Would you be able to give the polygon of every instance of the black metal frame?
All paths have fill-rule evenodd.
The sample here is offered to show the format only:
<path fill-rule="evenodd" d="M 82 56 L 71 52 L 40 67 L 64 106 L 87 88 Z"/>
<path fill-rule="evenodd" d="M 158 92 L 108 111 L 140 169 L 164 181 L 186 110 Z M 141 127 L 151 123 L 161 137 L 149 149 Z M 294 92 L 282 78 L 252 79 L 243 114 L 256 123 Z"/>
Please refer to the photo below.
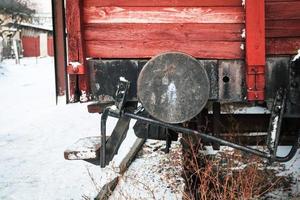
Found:
<path fill-rule="evenodd" d="M 279 142 L 279 138 L 283 124 L 287 101 L 288 91 L 280 87 L 277 91 L 273 101 L 273 107 L 269 119 L 269 123 L 267 143 L 268 151 L 266 152 L 238 144 L 216 137 L 221 131 L 220 122 L 221 118 L 220 109 L 220 104 L 214 102 L 213 109 L 213 130 L 214 134 L 210 135 L 200 131 L 178 125 L 170 124 L 150 118 L 139 113 L 140 108 L 133 112 L 136 106 L 131 106 L 127 104 L 127 98 L 130 86 L 130 82 L 126 80 L 120 80 L 115 98 L 115 106 L 105 108 L 101 118 L 101 152 L 100 161 L 101 167 L 105 167 L 117 152 L 119 147 L 123 140 L 118 138 L 118 142 L 114 142 L 113 153 L 109 153 L 109 158 L 107 158 L 106 151 L 107 147 L 106 136 L 106 124 L 108 116 L 119 118 L 118 122 L 125 119 L 135 119 L 150 125 L 155 125 L 164 128 L 168 131 L 175 131 L 175 132 L 199 137 L 205 141 L 203 142 L 211 142 L 216 148 L 220 147 L 217 145 L 224 145 L 261 157 L 267 159 L 271 162 L 277 161 L 278 162 L 286 162 L 293 158 L 296 153 L 300 143 L 300 132 L 297 128 L 297 138 L 294 142 L 292 147 L 288 155 L 281 157 L 276 155 Z M 129 126 L 122 126 L 124 127 L 119 127 L 121 130 L 117 137 L 124 138 Z M 171 139 L 167 138 L 166 151 L 167 153 L 170 146 Z"/>
<path fill-rule="evenodd" d="M 131 112 L 120 112 L 109 107 L 104 110 L 101 119 L 101 131 L 102 141 L 106 141 L 106 125 L 107 117 L 109 116 L 113 117 L 118 118 L 126 117 L 131 119 L 140 120 L 147 123 L 157 125 L 178 132 L 185 134 L 198 136 L 204 140 L 227 146 L 264 158 L 268 159 L 271 161 L 282 162 L 286 162 L 292 159 L 296 153 L 298 148 L 299 142 L 299 135 L 288 155 L 281 157 L 277 156 L 273 157 L 274 154 L 266 152 L 261 151 L 256 149 L 244 146 L 234 143 L 225 140 L 214 136 L 199 132 L 198 131 L 183 127 L 182 126 L 165 123 L 157 120 L 135 114 Z M 101 167 L 105 167 L 105 153 L 106 145 L 101 145 L 101 157 L 100 155 L 101 163 Z"/>

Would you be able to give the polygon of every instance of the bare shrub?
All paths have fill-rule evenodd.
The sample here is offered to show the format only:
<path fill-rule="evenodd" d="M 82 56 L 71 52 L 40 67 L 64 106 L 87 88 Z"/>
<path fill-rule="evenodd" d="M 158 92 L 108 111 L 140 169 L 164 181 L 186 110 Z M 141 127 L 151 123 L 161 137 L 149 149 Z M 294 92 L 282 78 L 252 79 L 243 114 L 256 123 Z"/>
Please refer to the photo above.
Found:
<path fill-rule="evenodd" d="M 185 199 L 210 200 L 253 199 L 263 198 L 265 194 L 279 187 L 287 187 L 290 185 L 287 177 L 280 177 L 276 176 L 276 172 L 274 170 L 268 169 L 266 162 L 258 157 L 247 154 L 243 154 L 239 151 L 235 150 L 226 150 L 221 152 L 214 156 L 203 155 L 199 150 L 203 149 L 200 142 L 195 142 L 195 138 L 191 139 L 191 137 L 185 137 L 184 166 L 184 173 L 183 175 L 186 181 Z"/>

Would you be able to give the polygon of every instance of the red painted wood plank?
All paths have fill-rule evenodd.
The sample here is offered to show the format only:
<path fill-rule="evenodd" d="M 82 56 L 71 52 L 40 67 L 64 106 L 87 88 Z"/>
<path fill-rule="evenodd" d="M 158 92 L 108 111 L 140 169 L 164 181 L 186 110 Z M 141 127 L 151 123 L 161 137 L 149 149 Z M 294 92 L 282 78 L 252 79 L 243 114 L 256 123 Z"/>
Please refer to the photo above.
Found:
<path fill-rule="evenodd" d="M 269 55 L 293 55 L 297 54 L 297 50 L 300 49 L 300 37 L 295 37 L 293 38 L 271 38 L 267 39 L 266 46 L 268 56 Z"/>
<path fill-rule="evenodd" d="M 266 3 L 273 2 L 294 2 L 299 0 L 265 0 Z"/>
<path fill-rule="evenodd" d="M 161 7 L 168 6 L 177 7 L 181 6 L 188 7 L 211 6 L 241 6 L 241 0 L 228 0 L 224 1 L 218 0 L 130 0 L 132 1 L 124 0 L 86 0 L 84 1 L 84 5 L 85 7 L 96 6 L 100 7 L 117 6 L 126 7 L 130 6 L 134 6 L 139 7 L 137 6 L 148 7 Z"/>
<path fill-rule="evenodd" d="M 247 0 L 246 3 L 246 69 L 247 73 L 246 75 L 247 93 L 247 97 L 249 101 L 255 101 L 260 100 L 260 101 L 264 100 L 265 76 L 264 77 L 265 69 L 265 64 L 266 60 L 265 59 L 266 55 L 265 46 L 265 0 Z"/>
<path fill-rule="evenodd" d="M 138 41 L 161 40 L 170 40 L 187 41 L 241 41 L 243 40 L 241 36 L 244 25 L 242 24 L 95 24 L 91 25 L 85 25 L 85 40 L 91 40 L 95 41 L 100 40 L 115 40 L 119 41 L 126 40 Z"/>
<path fill-rule="evenodd" d="M 89 7 L 84 9 L 84 23 L 151 23 L 244 23 L 244 11 L 242 7 L 197 7 L 193 8 L 187 7 Z"/>
<path fill-rule="evenodd" d="M 76 61 L 82 63 L 84 62 L 84 51 L 82 29 L 82 19 L 81 17 L 82 1 L 78 0 L 67 0 L 66 3 L 66 20 L 68 36 L 68 56 L 69 62 L 73 62 Z"/>
<path fill-rule="evenodd" d="M 69 54 L 68 60 L 69 64 L 72 62 L 78 62 L 84 66 L 84 73 L 86 74 L 80 75 L 69 75 L 69 102 L 74 102 L 80 99 L 80 101 L 88 101 L 89 92 L 90 88 L 89 83 L 88 69 L 86 63 L 86 57 L 85 44 L 83 36 L 83 29 L 82 8 L 83 10 L 82 0 L 66 0 L 66 18 L 68 37 L 68 56 Z M 75 92 L 78 88 L 81 93 L 81 97 L 77 97 Z"/>
<path fill-rule="evenodd" d="M 275 37 L 295 37 L 300 36 L 300 20 L 267 20 L 266 23 L 266 37 L 270 38 Z"/>
<path fill-rule="evenodd" d="M 270 2 L 266 4 L 266 19 L 268 20 L 272 20 L 291 19 L 300 19 L 300 11 L 299 13 L 300 7 L 300 1 L 296 1 L 288 2 L 285 1 L 281 2 Z"/>
<path fill-rule="evenodd" d="M 241 48 L 241 42 L 222 42 L 200 41 L 189 41 L 191 42 L 183 41 L 87 41 L 86 44 L 87 52 L 87 56 L 97 58 L 149 58 L 160 53 L 168 51 L 179 51 L 187 53 L 192 55 L 198 58 L 206 58 L 229 59 L 236 59 L 243 58 L 243 52 Z"/>

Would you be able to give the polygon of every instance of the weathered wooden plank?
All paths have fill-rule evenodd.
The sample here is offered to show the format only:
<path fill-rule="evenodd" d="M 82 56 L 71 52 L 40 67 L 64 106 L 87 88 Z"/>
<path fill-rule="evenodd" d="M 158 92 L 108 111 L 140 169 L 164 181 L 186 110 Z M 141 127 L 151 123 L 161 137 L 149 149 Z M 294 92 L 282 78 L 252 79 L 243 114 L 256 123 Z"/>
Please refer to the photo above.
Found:
<path fill-rule="evenodd" d="M 69 147 L 64 153 L 64 158 L 68 160 L 84 160 L 95 159 L 99 158 L 99 149 L 101 145 L 101 137 L 99 136 L 95 136 L 93 137 L 88 137 L 79 139 L 76 143 Z"/>
<path fill-rule="evenodd" d="M 106 40 L 115 40 L 119 41 L 126 40 L 136 41 L 159 40 L 170 40 L 170 37 L 172 40 L 185 41 L 241 41 L 243 40 L 241 36 L 244 25 L 242 24 L 91 24 L 85 26 L 85 40 L 89 41 Z"/>
<path fill-rule="evenodd" d="M 300 19 L 300 11 L 299 13 L 300 7 L 300 1 L 291 1 L 289 2 L 284 1 L 280 2 L 270 2 L 266 4 L 266 19 L 268 20 L 272 20 L 291 19 Z"/>
<path fill-rule="evenodd" d="M 81 15 L 82 7 L 82 1 L 78 0 L 67 0 L 66 3 L 66 20 L 68 35 L 68 58 L 69 62 L 79 62 L 83 64 L 84 62 L 85 55 L 84 54 L 84 47 L 82 31 L 82 19 Z"/>
<path fill-rule="evenodd" d="M 100 192 L 96 198 L 100 200 L 109 199 L 109 197 L 112 193 L 118 183 L 118 180 L 121 175 L 125 172 L 132 162 L 138 152 L 141 148 L 145 141 L 145 139 L 137 138 L 133 130 L 133 127 L 136 122 L 135 120 L 132 120 L 128 133 L 125 139 L 120 147 L 119 152 L 114 158 L 112 162 L 110 164 L 110 168 L 114 169 L 114 173 L 115 177 L 113 178 L 103 186 Z"/>
<path fill-rule="evenodd" d="M 292 38 L 271 38 L 267 39 L 266 46 L 267 54 L 270 55 L 293 55 L 297 54 L 297 50 L 300 49 L 300 37 L 294 37 Z"/>
<path fill-rule="evenodd" d="M 122 6 L 126 7 L 131 6 L 138 6 L 149 7 L 154 6 L 156 7 L 169 6 L 177 7 L 182 6 L 189 7 L 210 6 L 241 6 L 241 0 L 228 0 L 224 1 L 216 0 L 130 0 L 132 1 L 124 0 L 100 0 L 102 1 L 96 0 L 86 0 L 84 1 L 84 5 L 85 7 L 96 6 L 100 7 L 113 6 Z"/>
<path fill-rule="evenodd" d="M 119 176 L 117 176 L 103 186 L 100 191 L 99 193 L 95 199 L 96 200 L 108 200 L 116 186 L 117 186 L 119 180 Z"/>
<path fill-rule="evenodd" d="M 68 64 L 72 62 L 78 62 L 84 66 L 84 73 L 86 74 L 80 75 L 69 75 L 69 102 L 74 102 L 80 99 L 79 101 L 84 102 L 88 100 L 89 92 L 89 78 L 86 72 L 88 72 L 88 68 L 86 66 L 85 44 L 83 36 L 83 25 L 82 27 L 83 22 L 82 15 L 83 6 L 81 0 L 66 0 L 66 20 L 68 36 Z M 77 85 L 81 93 L 80 98 L 76 95 Z"/>
<path fill-rule="evenodd" d="M 243 58 L 244 54 L 243 50 L 241 48 L 242 43 L 240 42 L 199 41 L 177 41 L 172 40 L 168 41 L 86 41 L 87 56 L 95 58 L 149 58 L 160 53 L 168 51 L 179 51 L 184 52 L 193 56 L 197 58 L 208 58 L 231 59 L 236 59 Z"/>
<path fill-rule="evenodd" d="M 195 8 L 187 7 L 88 7 L 84 9 L 84 23 L 244 23 L 244 11 L 242 7 L 193 7 Z"/>
<path fill-rule="evenodd" d="M 122 174 L 123 174 L 130 165 L 138 152 L 139 152 L 145 142 L 145 139 L 137 138 L 136 139 L 134 143 L 130 149 L 130 150 L 124 158 L 119 165 L 118 170 L 119 173 Z"/>
<path fill-rule="evenodd" d="M 298 0 L 266 0 L 265 2 L 267 3 L 272 2 L 293 2 Z"/>
<path fill-rule="evenodd" d="M 295 37 L 300 36 L 300 20 L 267 20 L 266 23 L 266 37 L 270 38 L 275 37 Z"/>

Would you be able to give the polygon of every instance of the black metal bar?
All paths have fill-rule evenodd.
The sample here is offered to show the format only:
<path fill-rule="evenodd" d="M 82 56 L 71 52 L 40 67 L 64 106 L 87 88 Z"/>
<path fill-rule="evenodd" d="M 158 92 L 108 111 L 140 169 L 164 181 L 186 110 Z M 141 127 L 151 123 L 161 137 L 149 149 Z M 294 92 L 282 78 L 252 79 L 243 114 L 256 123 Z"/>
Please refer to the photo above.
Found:
<path fill-rule="evenodd" d="M 263 158 L 270 159 L 272 158 L 272 155 L 268 153 L 264 152 L 251 148 L 243 146 L 224 140 L 207 134 L 201 133 L 197 131 L 182 127 L 177 125 L 169 124 L 152 119 L 127 112 L 124 112 L 123 115 L 124 116 L 134 119 L 144 121 L 144 122 L 153 124 L 166 128 L 186 134 L 198 135 L 200 137 L 205 140 L 215 142 L 222 145 L 227 146 L 246 152 L 259 156 Z M 293 157 L 296 153 L 299 145 L 298 145 L 300 137 L 300 133 L 299 131 L 297 142 L 293 145 L 291 150 L 287 156 L 283 157 L 276 156 L 273 160 L 279 162 L 286 162 L 293 158 Z M 119 114 L 113 111 L 109 111 L 109 115 L 113 117 L 119 118 L 120 116 Z"/>
<path fill-rule="evenodd" d="M 286 162 L 292 159 L 295 155 L 298 149 L 298 145 L 293 145 L 290 151 L 287 156 L 283 157 L 276 156 L 274 159 L 275 161 L 280 162 Z"/>
<path fill-rule="evenodd" d="M 278 125 L 276 131 L 276 133 L 274 149 L 273 157 L 276 157 L 277 147 L 278 149 L 279 138 L 281 131 L 282 124 L 283 118 L 284 112 L 285 114 L 286 101 L 287 97 L 286 92 L 285 90 L 281 90 L 282 94 L 282 96 L 283 100 L 282 98 L 281 108 L 278 121 Z"/>
<path fill-rule="evenodd" d="M 169 129 L 164 130 L 166 131 L 166 146 L 164 150 L 165 153 L 169 153 L 172 141 L 171 139 L 171 135 L 169 134 L 171 134 L 169 130 Z"/>
<path fill-rule="evenodd" d="M 299 129 L 297 136 L 297 138 L 294 143 L 290 151 L 286 156 L 282 157 L 276 156 L 274 160 L 278 162 L 286 162 L 292 159 L 295 155 L 296 154 L 299 147 L 300 141 L 300 131 Z"/>
<path fill-rule="evenodd" d="M 100 165 L 103 169 L 106 165 L 106 124 L 109 113 L 109 108 L 106 108 L 101 116 L 101 128 L 100 126 L 101 132 L 101 144 L 100 155 L 101 153 L 100 158 Z"/>
<path fill-rule="evenodd" d="M 118 121 L 113 131 L 110 136 L 107 140 L 106 143 L 106 147 L 105 164 L 108 165 L 109 163 L 118 152 L 119 148 L 121 144 L 125 138 L 127 134 L 127 132 L 129 128 L 131 118 L 130 118 L 122 116 L 118 119 Z"/>
<path fill-rule="evenodd" d="M 210 140 L 208 141 L 216 142 L 222 145 L 228 146 L 236 149 L 251 153 L 252 154 L 265 158 L 269 159 L 271 156 L 271 155 L 261 151 L 247 147 L 236 144 L 222 139 L 193 130 L 175 125 L 165 123 L 152 119 L 140 116 L 130 113 L 125 112 L 124 115 L 133 119 L 139 120 L 158 125 L 162 127 L 168 128 L 172 130 L 182 132 L 180 133 L 188 134 L 197 135 L 205 140 Z"/>
<path fill-rule="evenodd" d="M 220 135 L 220 118 L 221 106 L 219 102 L 213 102 L 213 136 Z M 215 143 L 213 143 L 213 146 L 212 144 L 214 150 L 220 150 L 220 145 Z"/>

